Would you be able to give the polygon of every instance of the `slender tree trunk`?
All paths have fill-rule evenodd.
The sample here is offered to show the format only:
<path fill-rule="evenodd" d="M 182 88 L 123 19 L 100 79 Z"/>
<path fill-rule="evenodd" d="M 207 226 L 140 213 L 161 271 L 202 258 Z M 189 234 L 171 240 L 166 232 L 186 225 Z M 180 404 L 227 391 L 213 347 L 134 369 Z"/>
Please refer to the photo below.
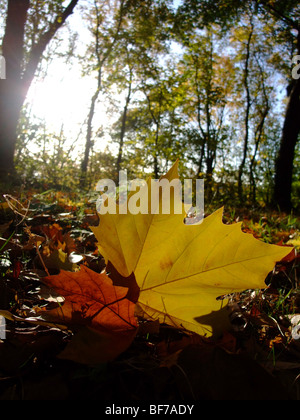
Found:
<path fill-rule="evenodd" d="M 125 105 L 123 111 L 121 126 L 120 139 L 118 155 L 116 165 L 117 172 L 117 176 L 119 179 L 118 175 L 120 170 L 121 170 L 121 166 L 123 154 L 123 150 L 125 134 L 126 130 L 126 122 L 128 109 L 131 98 L 132 86 L 132 79 L 133 75 L 132 73 L 132 69 L 130 68 L 128 87 L 127 95 Z"/>
<path fill-rule="evenodd" d="M 269 98 L 266 90 L 265 79 L 266 81 L 264 70 L 259 63 L 259 69 L 261 77 L 260 83 L 262 88 L 262 91 L 264 99 L 264 107 L 259 109 L 260 115 L 260 119 L 258 123 L 254 134 L 255 146 L 253 155 L 250 162 L 250 171 L 249 175 L 250 189 L 250 196 L 254 205 L 256 202 L 256 182 L 255 177 L 256 157 L 262 137 L 264 130 L 265 122 L 270 110 Z"/>
<path fill-rule="evenodd" d="M 94 33 L 95 37 L 95 51 L 97 62 L 98 71 L 97 80 L 97 87 L 91 100 L 91 104 L 88 116 L 86 141 L 84 157 L 81 163 L 81 176 L 80 183 L 81 187 L 85 187 L 87 183 L 87 175 L 90 152 L 93 144 L 92 136 L 93 122 L 97 101 L 102 89 L 102 77 L 103 67 L 106 61 L 109 57 L 118 39 L 124 15 L 124 0 L 121 0 L 120 4 L 119 13 L 116 29 L 111 42 L 107 46 L 103 52 L 103 47 L 100 42 L 101 40 L 100 27 L 102 23 L 102 17 L 99 10 L 97 0 L 94 0 L 94 5 L 96 13 L 96 29 Z"/>
<path fill-rule="evenodd" d="M 201 178 L 199 177 L 203 176 L 203 161 L 205 153 L 205 148 L 206 142 L 205 138 L 206 137 L 202 138 L 202 143 L 200 153 L 199 161 L 198 165 L 197 178 Z"/>
<path fill-rule="evenodd" d="M 247 44 L 246 59 L 245 63 L 244 76 L 244 85 L 246 92 L 246 103 L 245 126 L 245 132 L 243 152 L 242 160 L 239 168 L 238 179 L 238 193 L 240 202 L 244 201 L 243 200 L 243 186 L 242 179 L 246 162 L 247 155 L 248 151 L 249 135 L 249 125 L 251 102 L 249 80 L 249 73 L 250 55 L 250 51 L 251 41 L 253 33 L 253 26 L 251 22 L 251 30 L 248 37 Z"/>
<path fill-rule="evenodd" d="M 102 18 L 96 1 L 94 1 L 94 5 L 96 13 L 96 29 L 94 33 L 95 37 L 95 51 L 97 62 L 98 71 L 97 78 L 97 86 L 95 91 L 91 99 L 91 103 L 88 115 L 87 122 L 87 127 L 85 147 L 84 155 L 83 159 L 81 163 L 81 174 L 80 183 L 81 187 L 85 187 L 87 182 L 87 175 L 90 152 L 92 148 L 92 136 L 93 120 L 95 112 L 96 105 L 102 86 L 102 69 L 107 56 L 101 57 L 100 34 L 100 27 L 102 22 Z"/>
<path fill-rule="evenodd" d="M 98 99 L 101 89 L 101 73 L 99 73 L 100 75 L 100 83 L 97 88 L 91 100 L 91 104 L 88 116 L 87 126 L 87 130 L 85 148 L 84 157 L 81 163 L 81 173 L 82 173 L 80 182 L 82 187 L 85 186 L 86 182 L 86 178 L 89 160 L 90 152 L 92 148 L 93 144 L 92 139 L 92 124 L 95 112 L 96 103 Z"/>
<path fill-rule="evenodd" d="M 275 165 L 274 189 L 273 196 L 273 206 L 287 212 L 291 211 L 292 205 L 291 195 L 292 191 L 293 165 L 296 145 L 300 132 L 300 79 L 292 81 L 292 88 L 290 92 L 285 117 L 282 133 L 280 146 Z M 299 26 L 297 39 L 298 47 L 298 54 L 300 54 L 300 28 Z"/>
<path fill-rule="evenodd" d="M 2 53 L 5 59 L 6 65 L 6 80 L 0 80 L 0 179 L 6 179 L 8 174 L 14 174 L 14 155 L 17 136 L 17 129 L 20 113 L 28 91 L 33 79 L 38 65 L 47 46 L 59 28 L 64 24 L 67 19 L 73 12 L 78 0 L 72 0 L 60 16 L 57 16 L 55 20 L 49 26 L 48 30 L 44 32 L 36 44 L 32 48 L 29 55 L 29 59 L 25 69 L 23 69 L 24 47 L 24 36 L 28 10 L 30 6 L 30 0 L 9 0 L 7 10 L 5 33 L 2 44 Z"/>
<path fill-rule="evenodd" d="M 155 115 L 155 113 L 153 109 L 152 110 L 151 100 L 143 86 L 144 93 L 146 97 L 148 104 L 149 113 L 150 113 L 152 120 L 156 127 L 155 132 L 154 146 L 153 159 L 153 164 L 155 180 L 159 178 L 159 165 L 158 161 L 159 141 L 160 126 L 161 118 L 161 109 L 163 97 L 162 93 L 162 89 L 160 92 L 159 99 L 159 109 L 157 115 Z"/>
<path fill-rule="evenodd" d="M 199 140 L 202 140 L 200 151 L 199 163 L 198 164 L 197 178 L 201 177 L 202 176 L 203 168 L 203 162 L 205 155 L 205 148 L 207 141 L 207 135 L 204 131 L 202 127 L 201 118 L 201 102 L 202 104 L 201 96 L 201 92 L 199 88 L 199 81 L 201 76 L 199 76 L 198 59 L 198 57 L 193 57 L 193 59 L 195 67 L 195 81 L 194 81 L 196 89 L 197 95 L 197 122 L 199 130 Z"/>
<path fill-rule="evenodd" d="M 263 132 L 264 124 L 270 109 L 268 103 L 267 103 L 266 107 L 263 113 L 262 114 L 261 119 L 257 127 L 255 134 L 255 146 L 253 155 L 251 159 L 250 166 L 250 176 L 249 174 L 250 182 L 250 189 L 251 189 L 250 193 L 252 201 L 254 204 L 256 201 L 256 186 L 255 175 L 256 157 L 261 140 Z"/>
<path fill-rule="evenodd" d="M 159 179 L 159 171 L 158 156 L 158 152 L 159 136 L 160 126 L 161 125 L 157 124 L 155 136 L 155 143 L 154 160 L 154 171 L 155 179 Z"/>

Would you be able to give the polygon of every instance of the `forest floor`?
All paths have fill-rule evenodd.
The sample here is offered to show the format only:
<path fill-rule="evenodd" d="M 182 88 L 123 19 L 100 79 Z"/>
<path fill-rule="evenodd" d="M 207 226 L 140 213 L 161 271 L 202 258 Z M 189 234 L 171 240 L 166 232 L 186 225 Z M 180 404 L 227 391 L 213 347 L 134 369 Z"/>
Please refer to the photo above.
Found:
<path fill-rule="evenodd" d="M 233 400 L 300 399 L 300 326 L 300 259 L 300 218 L 295 215 L 288 215 L 260 210 L 224 209 L 224 223 L 243 222 L 243 230 L 269 243 L 291 246 L 291 253 L 275 267 L 266 280 L 266 289 L 258 291 L 248 290 L 242 293 L 229 296 L 229 305 L 231 313 L 231 329 L 218 338 L 213 340 L 152 321 L 141 322 L 136 336 L 130 347 L 115 360 L 94 367 L 59 358 L 68 338 L 66 332 L 54 327 L 6 319 L 0 342 L 0 400 L 93 400 L 118 401 L 164 401 Z M 104 261 L 98 250 L 95 237 L 89 227 L 99 223 L 94 200 L 78 200 L 78 196 L 52 191 L 42 194 L 33 194 L 25 200 L 8 195 L 0 204 L 0 309 L 19 317 L 26 312 L 27 318 L 36 306 L 49 305 L 49 301 L 45 302 L 41 288 L 43 275 L 58 273 L 60 269 L 71 270 L 74 264 L 84 264 L 99 274 L 104 269 Z"/>

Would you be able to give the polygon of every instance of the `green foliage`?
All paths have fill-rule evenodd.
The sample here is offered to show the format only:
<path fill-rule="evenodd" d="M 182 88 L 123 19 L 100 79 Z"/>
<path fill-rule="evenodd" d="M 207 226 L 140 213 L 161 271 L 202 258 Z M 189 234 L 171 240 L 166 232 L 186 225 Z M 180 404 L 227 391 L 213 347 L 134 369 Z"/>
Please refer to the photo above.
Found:
<path fill-rule="evenodd" d="M 78 167 L 74 163 L 71 154 L 75 144 L 68 144 L 62 128 L 59 134 L 48 132 L 44 121 L 32 121 L 25 112 L 22 117 L 19 124 L 19 134 L 16 153 L 16 170 L 25 187 L 32 186 L 47 189 L 53 188 L 71 190 L 77 187 L 79 174 Z"/>
<path fill-rule="evenodd" d="M 15 160 L 18 173 L 26 184 L 57 188 L 75 189 L 82 178 L 82 163 L 84 153 L 83 136 L 86 135 L 86 151 L 89 159 L 86 169 L 86 188 L 92 188 L 100 177 L 109 177 L 116 180 L 119 168 L 127 169 L 129 178 L 149 173 L 158 176 L 165 172 L 176 159 L 180 158 L 180 173 L 188 178 L 204 177 L 206 182 L 206 202 L 210 205 L 215 203 L 266 207 L 271 204 L 275 167 L 275 159 L 279 146 L 284 116 L 285 103 L 282 94 L 291 69 L 290 56 L 295 50 L 295 34 L 291 29 L 292 22 L 300 13 L 295 1 L 276 1 L 244 2 L 235 0 L 203 1 L 184 1 L 176 8 L 170 1 L 150 1 L 138 2 L 133 0 L 114 2 L 90 2 L 88 8 L 82 7 L 80 12 L 94 39 L 80 56 L 83 77 L 97 78 L 90 108 L 83 115 L 91 117 L 81 138 L 67 138 L 62 127 L 61 133 L 54 133 L 32 115 L 22 116 L 19 127 L 19 137 Z M 26 34 L 28 48 L 43 31 L 51 17 L 59 15 L 62 8 L 61 2 L 44 3 L 37 1 L 32 3 Z M 299 204 L 299 158 L 296 154 L 292 198 L 295 209 Z M 107 108 L 107 120 L 101 121 L 96 118 L 99 101 Z"/>

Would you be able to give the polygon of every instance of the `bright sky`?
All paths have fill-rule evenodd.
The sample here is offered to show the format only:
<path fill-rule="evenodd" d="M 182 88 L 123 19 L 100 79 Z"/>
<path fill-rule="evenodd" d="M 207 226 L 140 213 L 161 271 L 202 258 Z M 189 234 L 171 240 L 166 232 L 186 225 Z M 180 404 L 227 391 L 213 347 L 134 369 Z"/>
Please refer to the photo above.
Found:
<path fill-rule="evenodd" d="M 80 150 L 83 151 L 86 132 L 86 122 L 92 96 L 95 90 L 97 82 L 93 75 L 88 77 L 82 77 L 80 64 L 74 58 L 72 64 L 66 64 L 63 58 L 55 58 L 48 66 L 47 73 L 44 80 L 35 79 L 32 84 L 28 93 L 27 100 L 30 105 L 32 115 L 40 119 L 45 120 L 49 132 L 60 133 L 63 124 L 64 133 L 71 143 L 76 139 L 80 130 L 82 130 L 81 141 L 79 145 Z M 79 35 L 76 45 L 76 53 L 82 53 L 85 49 L 85 43 L 88 42 L 88 34 L 87 30 L 84 26 L 78 9 L 69 19 L 70 28 L 75 28 Z M 104 105 L 98 103 L 93 123 L 94 129 L 96 130 L 103 124 L 105 118 Z M 68 33 L 62 29 L 59 35 L 68 37 Z M 104 149 L 105 145 L 100 148 Z"/>
<path fill-rule="evenodd" d="M 27 99 L 32 105 L 32 112 L 39 117 L 46 120 L 50 127 L 55 130 L 60 129 L 62 122 L 66 127 L 76 131 L 76 125 L 83 122 L 87 114 L 86 102 L 91 92 L 92 84 L 82 78 L 76 68 L 70 69 L 68 72 L 66 66 L 58 62 L 54 62 L 49 69 L 49 72 L 44 81 L 37 81 L 33 83 L 29 92 Z"/>

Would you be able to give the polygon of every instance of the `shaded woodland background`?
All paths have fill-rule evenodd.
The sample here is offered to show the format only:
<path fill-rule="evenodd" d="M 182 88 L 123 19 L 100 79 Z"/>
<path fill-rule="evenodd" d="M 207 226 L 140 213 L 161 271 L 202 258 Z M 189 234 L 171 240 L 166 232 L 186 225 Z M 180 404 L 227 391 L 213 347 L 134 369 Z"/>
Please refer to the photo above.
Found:
<path fill-rule="evenodd" d="M 209 0 L 176 1 L 162 0 L 103 0 L 42 1 L 38 0 L 0 0 L 0 50 L 6 64 L 6 79 L 0 80 L 0 162 L 1 190 L 5 192 L 10 184 L 18 183 L 28 189 L 33 188 L 45 190 L 53 188 L 65 191 L 90 191 L 99 179 L 108 177 L 117 180 L 119 169 L 127 169 L 129 179 L 150 174 L 157 178 L 179 158 L 182 177 L 205 178 L 206 203 L 265 206 L 286 211 L 299 210 L 300 184 L 300 81 L 295 72 L 296 63 L 292 58 L 300 54 L 300 7 L 298 1 L 286 0 L 269 1 Z M 88 106 L 84 106 L 79 95 L 77 99 L 82 118 L 71 136 L 66 134 L 63 126 L 56 132 L 32 112 L 32 101 L 27 100 L 32 85 L 40 80 L 47 84 L 48 70 L 54 61 L 70 67 L 80 66 L 82 78 L 89 80 L 92 91 Z M 105 110 L 99 119 L 99 107 Z M 57 104 L 62 99 L 57 91 Z"/>

